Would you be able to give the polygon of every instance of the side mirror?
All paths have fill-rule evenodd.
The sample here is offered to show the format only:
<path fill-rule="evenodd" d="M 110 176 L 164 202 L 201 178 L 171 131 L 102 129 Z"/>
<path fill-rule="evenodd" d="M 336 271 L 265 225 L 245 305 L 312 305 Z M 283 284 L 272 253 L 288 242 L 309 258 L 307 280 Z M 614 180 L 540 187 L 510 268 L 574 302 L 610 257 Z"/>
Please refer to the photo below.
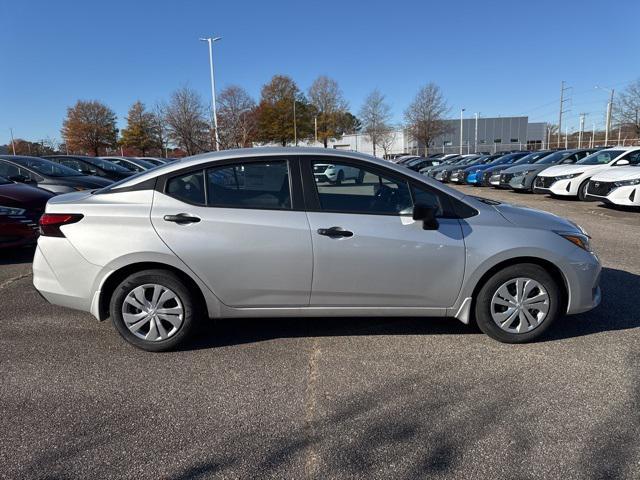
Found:
<path fill-rule="evenodd" d="M 437 230 L 439 226 L 438 221 L 436 217 L 438 211 L 438 207 L 430 206 L 426 205 L 416 204 L 413 209 L 413 219 L 416 221 L 423 220 L 423 230 Z"/>
<path fill-rule="evenodd" d="M 560 163 L 565 164 L 571 164 L 575 163 L 575 159 L 571 158 L 569 158 L 564 160 Z"/>
<path fill-rule="evenodd" d="M 621 159 L 616 162 L 615 166 L 625 166 L 629 165 L 629 161 L 625 159 Z"/>

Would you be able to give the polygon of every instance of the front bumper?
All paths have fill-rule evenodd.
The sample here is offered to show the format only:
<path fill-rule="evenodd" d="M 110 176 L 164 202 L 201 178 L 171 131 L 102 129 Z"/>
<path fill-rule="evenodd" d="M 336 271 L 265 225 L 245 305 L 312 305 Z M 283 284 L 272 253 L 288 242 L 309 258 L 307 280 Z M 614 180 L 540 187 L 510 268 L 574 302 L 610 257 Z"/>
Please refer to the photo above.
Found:
<path fill-rule="evenodd" d="M 587 190 L 587 199 L 615 205 L 626 206 L 640 206 L 640 186 L 622 186 L 614 188 L 607 196 L 594 195 Z"/>
<path fill-rule="evenodd" d="M 533 189 L 534 193 L 545 194 L 550 194 L 558 196 L 577 196 L 577 192 L 580 182 L 576 178 L 556 180 L 548 186 L 542 187 L 537 180 L 534 184 Z M 550 177 L 541 177 L 545 179 Z"/>
<path fill-rule="evenodd" d="M 523 191 L 527 191 L 531 190 L 531 187 L 534 179 L 527 175 L 528 176 L 516 176 L 512 178 L 509 182 L 508 186 L 514 190 Z"/>
<path fill-rule="evenodd" d="M 10 218 L 4 217 L 0 217 L 0 248 L 4 248 L 19 247 L 29 245 L 33 245 L 36 241 L 38 237 L 38 225 L 36 220 L 23 216 L 11 216 Z"/>
<path fill-rule="evenodd" d="M 567 278 L 569 295 L 567 307 L 567 314 L 576 314 L 588 311 L 596 307 L 600 304 L 602 296 L 600 286 L 601 264 L 596 254 L 583 251 L 579 251 L 575 257 L 571 259 L 568 269 L 563 269 Z"/>
<path fill-rule="evenodd" d="M 315 173 L 314 171 L 314 177 L 317 182 L 334 182 L 337 178 L 337 173 L 334 171 L 328 172 L 326 171 L 322 173 Z"/>

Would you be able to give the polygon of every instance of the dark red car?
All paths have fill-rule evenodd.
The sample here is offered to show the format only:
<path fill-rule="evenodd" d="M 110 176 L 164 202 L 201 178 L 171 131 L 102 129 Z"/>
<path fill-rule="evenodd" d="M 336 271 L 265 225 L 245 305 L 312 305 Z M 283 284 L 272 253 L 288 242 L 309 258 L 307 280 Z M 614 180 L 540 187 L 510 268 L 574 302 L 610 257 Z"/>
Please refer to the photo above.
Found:
<path fill-rule="evenodd" d="M 54 195 L 50 192 L 24 184 L 12 182 L 0 176 L 0 248 L 24 246 L 35 243 L 38 236 L 38 222 L 40 217 L 44 212 L 47 201 Z"/>

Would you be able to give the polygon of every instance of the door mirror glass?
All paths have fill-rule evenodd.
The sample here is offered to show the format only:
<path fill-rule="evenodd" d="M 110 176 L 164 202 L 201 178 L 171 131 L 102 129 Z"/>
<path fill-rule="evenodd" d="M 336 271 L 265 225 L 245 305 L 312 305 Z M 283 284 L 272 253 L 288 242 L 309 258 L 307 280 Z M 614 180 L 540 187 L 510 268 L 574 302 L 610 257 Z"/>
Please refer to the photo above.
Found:
<path fill-rule="evenodd" d="M 428 205 L 420 204 L 416 204 L 413 208 L 413 219 L 416 221 L 423 221 L 423 230 L 437 230 L 439 225 L 437 218 L 437 207 Z"/>
<path fill-rule="evenodd" d="M 626 166 L 630 164 L 630 162 L 629 161 L 625 159 L 621 159 L 616 162 L 616 166 Z"/>
<path fill-rule="evenodd" d="M 575 163 L 575 159 L 572 157 L 565 159 L 560 163 L 565 164 L 571 164 Z"/>

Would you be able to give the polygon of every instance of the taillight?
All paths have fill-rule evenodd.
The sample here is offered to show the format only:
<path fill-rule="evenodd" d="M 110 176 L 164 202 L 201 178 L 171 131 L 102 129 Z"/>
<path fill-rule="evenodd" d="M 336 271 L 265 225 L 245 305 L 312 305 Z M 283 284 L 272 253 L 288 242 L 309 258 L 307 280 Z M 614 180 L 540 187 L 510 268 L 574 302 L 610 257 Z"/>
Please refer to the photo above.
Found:
<path fill-rule="evenodd" d="M 61 226 L 75 223 L 79 221 L 83 218 L 83 214 L 60 214 L 46 213 L 41 216 L 39 221 L 40 235 L 54 237 L 66 237 L 60 229 Z"/>

